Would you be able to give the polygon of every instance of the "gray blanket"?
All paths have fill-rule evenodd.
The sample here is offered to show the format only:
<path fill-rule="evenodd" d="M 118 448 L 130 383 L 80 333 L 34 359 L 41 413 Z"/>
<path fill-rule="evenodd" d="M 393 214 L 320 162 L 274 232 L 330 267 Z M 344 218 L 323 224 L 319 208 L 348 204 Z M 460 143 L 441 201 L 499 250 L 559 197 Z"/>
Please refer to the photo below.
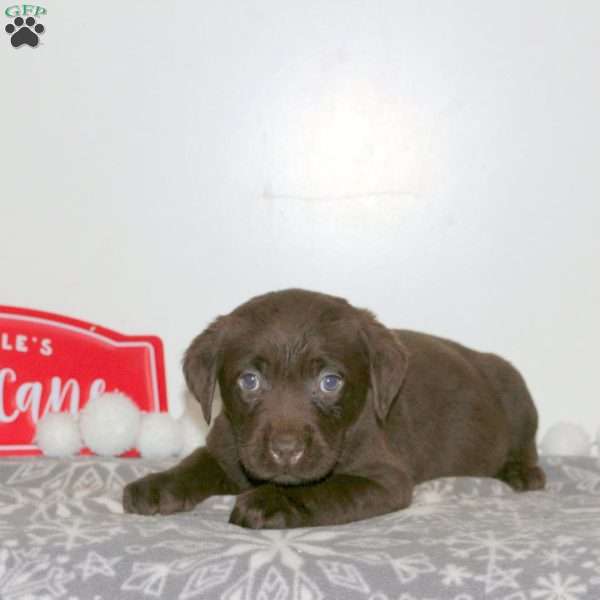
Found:
<path fill-rule="evenodd" d="M 323 599 L 400 600 L 477 600 L 483 598 L 514 600 L 600 600 L 600 460 L 591 458 L 548 458 L 543 461 L 550 479 L 547 491 L 517 494 L 498 480 L 448 477 L 418 486 L 412 507 L 400 512 L 344 526 L 278 531 L 251 531 L 227 524 L 234 497 L 214 497 L 190 513 L 167 517 L 146 517 L 122 514 L 120 499 L 124 483 L 169 464 L 135 459 L 107 459 L 95 457 L 65 460 L 47 459 L 0 459 L 0 600 L 24 600 L 64 598 L 68 600 L 111 600 L 141 598 L 249 600 Z"/>

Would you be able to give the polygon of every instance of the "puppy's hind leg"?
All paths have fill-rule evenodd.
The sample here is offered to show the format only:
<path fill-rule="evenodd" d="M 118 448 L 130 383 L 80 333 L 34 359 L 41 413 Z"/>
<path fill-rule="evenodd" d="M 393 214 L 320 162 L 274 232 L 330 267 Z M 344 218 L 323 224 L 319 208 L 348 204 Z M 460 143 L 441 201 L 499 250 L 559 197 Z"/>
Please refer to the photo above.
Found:
<path fill-rule="evenodd" d="M 544 472 L 538 464 L 538 456 L 534 441 L 524 449 L 510 451 L 506 462 L 496 476 L 499 479 L 507 483 L 516 491 L 529 491 L 540 490 L 544 488 L 546 479 Z"/>
<path fill-rule="evenodd" d="M 487 378 L 497 392 L 509 424 L 510 431 L 509 452 L 504 464 L 495 476 L 510 485 L 515 491 L 528 491 L 544 489 L 545 484 L 545 474 L 538 464 L 538 457 L 535 441 L 538 422 L 538 416 L 532 397 L 522 376 L 511 364 L 498 356 L 487 354 L 482 357 L 482 366 Z"/>

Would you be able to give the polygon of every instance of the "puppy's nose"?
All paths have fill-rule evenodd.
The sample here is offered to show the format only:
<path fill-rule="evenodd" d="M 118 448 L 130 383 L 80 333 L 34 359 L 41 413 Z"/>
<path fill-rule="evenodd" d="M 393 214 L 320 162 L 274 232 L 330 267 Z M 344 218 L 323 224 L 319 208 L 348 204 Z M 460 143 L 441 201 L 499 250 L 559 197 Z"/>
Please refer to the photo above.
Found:
<path fill-rule="evenodd" d="M 275 462 L 281 465 L 288 464 L 295 465 L 301 458 L 305 450 L 304 442 L 300 438 L 293 434 L 282 433 L 274 437 L 270 441 L 269 451 Z"/>

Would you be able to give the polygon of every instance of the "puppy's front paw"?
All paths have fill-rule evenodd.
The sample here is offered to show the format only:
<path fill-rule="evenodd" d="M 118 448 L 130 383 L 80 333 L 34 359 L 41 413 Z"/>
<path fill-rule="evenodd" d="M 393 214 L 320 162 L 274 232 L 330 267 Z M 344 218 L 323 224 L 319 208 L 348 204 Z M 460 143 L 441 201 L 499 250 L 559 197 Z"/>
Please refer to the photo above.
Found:
<path fill-rule="evenodd" d="M 240 494 L 237 498 L 235 506 L 230 516 L 229 522 L 244 527 L 254 529 L 278 529 L 300 527 L 305 524 L 305 512 L 302 507 L 290 501 L 283 491 L 272 485 L 268 484 Z"/>
<path fill-rule="evenodd" d="M 125 512 L 146 515 L 152 515 L 158 513 L 164 515 L 191 510 L 196 504 L 191 498 L 184 481 L 173 475 L 165 473 L 154 473 L 126 485 L 123 494 L 123 505 Z"/>

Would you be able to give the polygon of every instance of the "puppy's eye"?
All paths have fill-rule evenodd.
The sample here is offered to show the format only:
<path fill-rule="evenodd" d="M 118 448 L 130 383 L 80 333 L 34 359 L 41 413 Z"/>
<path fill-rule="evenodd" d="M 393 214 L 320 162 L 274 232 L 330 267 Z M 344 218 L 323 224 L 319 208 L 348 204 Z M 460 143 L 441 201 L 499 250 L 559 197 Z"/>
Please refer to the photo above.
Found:
<path fill-rule="evenodd" d="M 260 386 L 260 378 L 258 374 L 254 372 L 249 371 L 243 373 L 238 380 L 238 384 L 242 390 L 247 391 L 256 391 Z"/>
<path fill-rule="evenodd" d="M 326 393 L 331 393 L 336 392 L 342 387 L 343 383 L 342 377 L 336 374 L 330 373 L 324 374 L 321 379 L 319 384 L 320 390 Z"/>

